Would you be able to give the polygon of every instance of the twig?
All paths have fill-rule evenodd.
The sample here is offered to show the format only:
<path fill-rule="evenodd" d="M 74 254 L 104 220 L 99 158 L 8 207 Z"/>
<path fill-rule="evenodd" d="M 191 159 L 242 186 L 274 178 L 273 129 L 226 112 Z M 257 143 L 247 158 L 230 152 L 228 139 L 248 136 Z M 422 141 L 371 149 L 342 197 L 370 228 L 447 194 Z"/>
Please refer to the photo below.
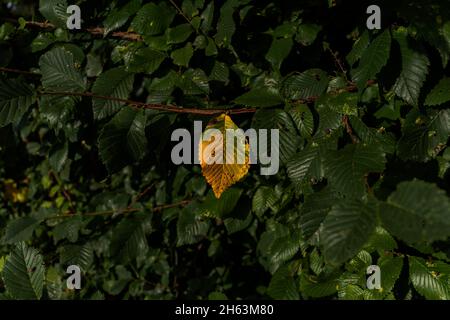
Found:
<path fill-rule="evenodd" d="M 140 211 L 142 210 L 139 208 L 123 208 L 125 209 L 111 210 L 101 211 L 82 213 L 72 214 L 74 213 L 67 212 L 57 215 L 48 217 L 44 220 L 58 219 L 61 218 L 68 218 L 76 216 L 91 216 L 89 217 L 98 216 L 108 216 L 116 214 L 120 215 L 121 214 L 125 214 Z M 160 212 L 166 209 L 182 206 L 189 204 L 192 200 L 184 200 L 177 203 L 158 206 L 150 209 L 151 211 L 156 212 Z"/>
<path fill-rule="evenodd" d="M 129 208 L 133 207 L 141 198 L 153 188 L 154 184 L 153 182 L 151 185 L 146 188 L 134 198 L 128 207 Z"/>
<path fill-rule="evenodd" d="M 26 71 L 15 69 L 10 68 L 0 67 L 0 72 L 14 73 L 26 75 L 39 76 L 41 76 L 41 74 L 32 72 Z"/>
<path fill-rule="evenodd" d="M 226 112 L 233 114 L 253 113 L 257 111 L 255 108 L 224 109 L 207 109 L 189 108 L 181 107 L 173 105 L 157 104 L 151 104 L 140 102 L 109 96 L 98 95 L 90 92 L 67 92 L 45 91 L 40 91 L 39 94 L 42 95 L 72 96 L 79 96 L 90 97 L 98 99 L 121 102 L 135 108 L 140 109 L 148 109 L 171 112 L 178 113 L 184 113 L 204 115 L 213 115 L 220 114 Z"/>
<path fill-rule="evenodd" d="M 346 77 L 347 72 L 338 56 L 339 55 L 328 47 L 327 49 L 331 54 L 332 55 L 336 65 L 341 71 L 346 79 L 347 79 L 347 75 Z"/>
<path fill-rule="evenodd" d="M 111 33 L 110 36 L 114 38 L 119 38 L 123 40 L 134 41 L 143 41 L 142 37 L 138 34 L 134 32 L 117 31 Z M 56 29 L 56 26 L 48 22 L 26 21 L 25 23 L 25 27 L 29 28 L 46 29 L 51 30 Z M 100 27 L 90 27 L 79 30 L 72 30 L 76 32 L 82 31 L 83 32 L 87 32 L 95 36 L 105 36 L 105 29 Z M 0 18 L 1 20 L 9 22 L 15 24 L 20 24 L 17 20 L 9 18 Z"/>
<path fill-rule="evenodd" d="M 359 143 L 359 141 L 358 137 L 355 136 L 352 129 L 347 115 L 344 115 L 342 118 L 342 123 L 343 123 L 346 130 L 351 139 L 353 144 Z"/>
<path fill-rule="evenodd" d="M 173 0 L 169 0 L 169 1 L 174 7 L 178 12 L 188 23 L 192 25 L 192 23 L 190 19 L 189 19 L 179 7 Z"/>

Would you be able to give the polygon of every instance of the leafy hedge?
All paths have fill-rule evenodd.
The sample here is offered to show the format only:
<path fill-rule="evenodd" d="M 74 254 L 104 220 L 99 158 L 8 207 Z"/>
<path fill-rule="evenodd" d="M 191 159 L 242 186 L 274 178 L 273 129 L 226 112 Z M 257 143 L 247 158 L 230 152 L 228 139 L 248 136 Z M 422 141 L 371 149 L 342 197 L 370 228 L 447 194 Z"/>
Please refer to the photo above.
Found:
<path fill-rule="evenodd" d="M 448 143 L 450 132 L 450 5 L 448 1 L 381 1 L 382 30 L 366 30 L 366 9 L 373 1 L 268 1 L 264 0 L 76 1 L 82 10 L 82 31 L 66 29 L 66 0 L 17 1 L 1 0 L 0 19 L 0 299 L 171 299 L 175 298 L 376 299 L 450 299 L 450 150 Z M 174 165 L 171 161 L 171 132 L 178 127 L 192 130 L 194 120 L 206 121 L 226 111 L 241 128 L 279 128 L 281 170 L 274 176 L 260 176 L 258 165 L 252 165 L 249 174 L 216 200 L 198 165 Z M 66 268 L 73 263 L 83 270 L 81 291 L 66 289 Z M 366 267 L 373 264 L 381 267 L 382 289 L 366 289 Z"/>

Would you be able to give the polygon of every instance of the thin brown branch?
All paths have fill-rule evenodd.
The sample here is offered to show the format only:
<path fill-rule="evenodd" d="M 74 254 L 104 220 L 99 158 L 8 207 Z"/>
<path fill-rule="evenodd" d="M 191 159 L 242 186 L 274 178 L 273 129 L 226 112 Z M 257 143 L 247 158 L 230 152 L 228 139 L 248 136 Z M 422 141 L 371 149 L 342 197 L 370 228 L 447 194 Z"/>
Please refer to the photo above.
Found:
<path fill-rule="evenodd" d="M 184 13 L 175 2 L 174 0 L 169 0 L 169 1 L 172 5 L 178 12 L 188 23 L 192 25 L 192 22 L 191 21 Z"/>
<path fill-rule="evenodd" d="M 352 141 L 353 144 L 359 143 L 359 141 L 358 137 L 354 135 L 352 128 L 349 122 L 348 116 L 346 115 L 345 114 L 342 118 L 342 123 L 343 123 L 347 133 L 350 137 Z"/>
<path fill-rule="evenodd" d="M 196 114 L 203 115 L 214 115 L 224 113 L 235 114 L 252 113 L 257 112 L 255 108 L 226 109 L 207 109 L 189 108 L 181 107 L 173 105 L 157 104 L 152 104 L 125 99 L 109 96 L 98 95 L 90 92 L 67 92 L 45 91 L 40 91 L 39 94 L 42 95 L 72 96 L 79 96 L 90 97 L 98 99 L 121 102 L 135 108 L 140 109 L 149 109 L 169 112 L 180 113 Z"/>
<path fill-rule="evenodd" d="M 331 54 L 334 60 L 335 64 L 340 70 L 344 76 L 346 79 L 347 77 L 347 72 L 343 65 L 342 61 L 339 58 L 337 53 L 332 50 L 332 49 L 328 47 L 327 49 Z"/>
<path fill-rule="evenodd" d="M 21 70 L 10 68 L 0 67 L 0 72 L 13 73 L 21 74 L 24 75 L 41 76 L 39 73 L 36 73 L 28 71 Z"/>
<path fill-rule="evenodd" d="M 103 216 L 110 216 L 116 214 L 118 215 L 131 213 L 143 210 L 139 208 L 128 208 L 130 207 L 122 209 L 116 210 L 97 211 L 95 212 L 79 213 L 75 213 L 67 212 L 58 215 L 47 217 L 46 220 L 49 220 L 63 218 L 68 218 L 76 216 L 84 216 L 88 217 Z M 149 210 L 156 212 L 160 212 L 166 209 L 178 207 L 188 205 L 192 200 L 184 200 L 176 203 L 163 205 L 154 207 Z"/>
<path fill-rule="evenodd" d="M 134 32 L 121 31 L 117 31 L 109 34 L 111 37 L 129 41 L 143 41 L 142 37 L 138 34 Z M 25 23 L 25 27 L 31 29 L 38 29 L 51 30 L 56 29 L 56 26 L 48 22 L 26 21 Z M 89 28 L 84 28 L 80 30 L 74 30 L 74 32 L 86 32 L 91 34 L 94 36 L 100 36 L 105 37 L 105 29 L 100 27 L 87 27 Z M 9 22 L 14 24 L 18 24 L 18 21 L 16 19 L 6 18 L 0 18 L 1 20 Z"/>

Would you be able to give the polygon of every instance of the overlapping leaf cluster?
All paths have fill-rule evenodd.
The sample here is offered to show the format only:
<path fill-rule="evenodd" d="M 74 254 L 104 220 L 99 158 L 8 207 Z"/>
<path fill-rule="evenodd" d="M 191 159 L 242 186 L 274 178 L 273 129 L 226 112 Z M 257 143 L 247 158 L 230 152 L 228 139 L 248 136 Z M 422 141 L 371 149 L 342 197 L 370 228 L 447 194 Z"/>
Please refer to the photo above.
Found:
<path fill-rule="evenodd" d="M 450 147 L 450 15 L 447 0 L 381 2 L 383 29 L 366 30 L 366 2 L 333 1 L 178 0 L 168 1 L 80 1 L 84 30 L 70 31 L 65 28 L 67 0 L 41 0 L 39 4 L 26 1 L 0 1 L 0 298 L 5 299 L 170 299 L 174 298 L 377 299 L 450 299 Z M 163 110 L 166 104 L 202 110 L 224 108 L 241 128 L 280 129 L 280 170 L 275 176 L 261 176 L 257 165 L 251 168 L 248 176 L 216 198 L 207 185 L 198 165 L 174 165 L 171 160 L 171 132 L 178 127 L 193 131 L 193 120 L 209 121 L 209 116 Z M 83 288 L 79 293 L 65 289 L 65 269 L 74 263 L 83 270 Z M 381 267 L 382 290 L 369 290 L 366 286 L 366 267 L 373 264 Z M 236 107 L 256 108 L 256 113 L 231 114 Z M 30 20 L 50 23 L 40 28 Z M 143 101 L 158 108 L 142 108 Z"/>

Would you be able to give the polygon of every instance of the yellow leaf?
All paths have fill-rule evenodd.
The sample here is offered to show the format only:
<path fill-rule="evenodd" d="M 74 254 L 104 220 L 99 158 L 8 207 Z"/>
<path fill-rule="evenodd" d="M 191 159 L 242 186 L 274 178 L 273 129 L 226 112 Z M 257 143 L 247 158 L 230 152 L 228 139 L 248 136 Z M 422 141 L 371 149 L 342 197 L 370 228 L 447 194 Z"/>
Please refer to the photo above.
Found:
<path fill-rule="evenodd" d="M 227 150 L 227 129 L 231 129 L 235 130 L 239 128 L 231 119 L 228 115 L 222 114 L 209 122 L 203 134 L 203 139 L 200 140 L 199 151 L 199 158 L 203 175 L 212 188 L 216 198 L 220 198 L 221 194 L 229 187 L 243 178 L 248 173 L 249 167 L 249 144 L 245 137 L 241 136 L 242 140 L 236 139 L 229 150 Z M 216 129 L 222 134 L 219 136 L 212 135 L 210 129 Z M 214 161 L 219 159 L 222 161 Z"/>

